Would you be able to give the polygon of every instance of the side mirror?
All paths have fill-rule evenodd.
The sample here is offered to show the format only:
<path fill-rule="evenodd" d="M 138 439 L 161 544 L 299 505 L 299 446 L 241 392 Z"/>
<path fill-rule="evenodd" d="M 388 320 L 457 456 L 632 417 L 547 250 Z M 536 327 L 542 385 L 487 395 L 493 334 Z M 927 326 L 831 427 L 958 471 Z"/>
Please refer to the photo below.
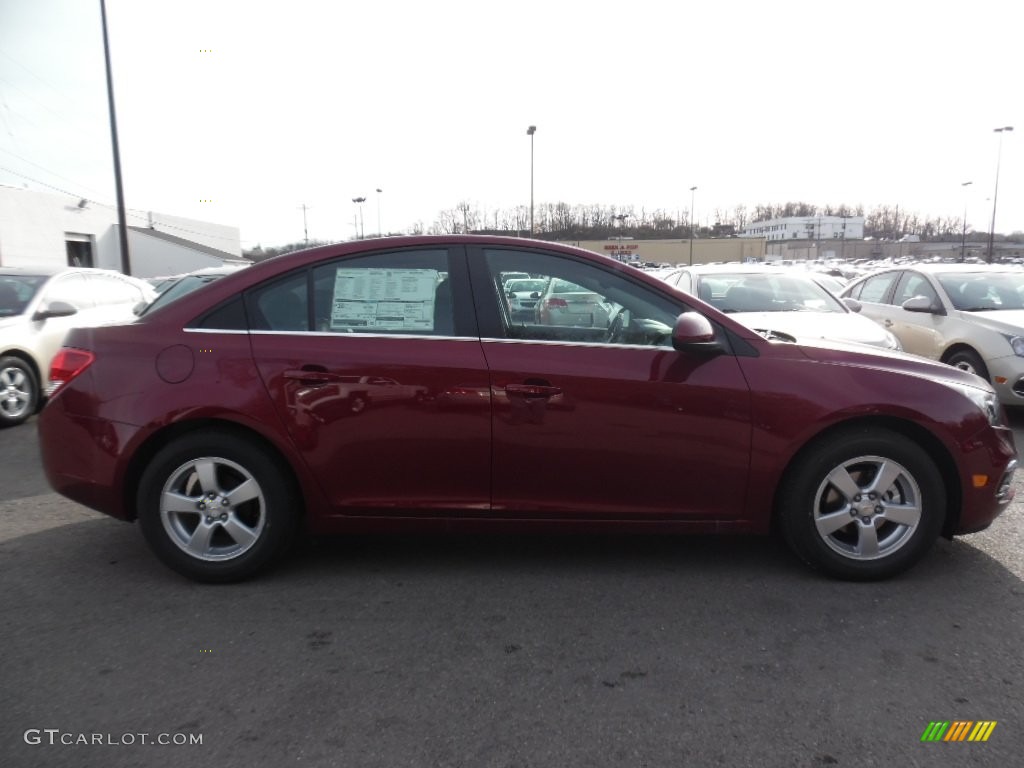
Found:
<path fill-rule="evenodd" d="M 858 313 L 862 311 L 862 304 L 858 300 L 848 297 L 842 299 L 843 303 L 847 306 L 848 309 L 855 313 Z"/>
<path fill-rule="evenodd" d="M 714 329 L 706 317 L 696 312 L 689 311 L 679 314 L 672 330 L 672 345 L 677 351 L 698 352 L 706 353 L 721 351 L 721 346 L 716 339 Z"/>
<path fill-rule="evenodd" d="M 941 306 L 937 306 L 931 299 L 925 296 L 915 296 L 905 301 L 901 306 L 903 309 L 910 312 L 914 312 L 936 314 L 943 314 Z"/>
<path fill-rule="evenodd" d="M 53 301 L 33 314 L 32 321 L 38 321 L 60 317 L 65 317 L 77 314 L 77 308 L 67 302 L 57 301 Z"/>

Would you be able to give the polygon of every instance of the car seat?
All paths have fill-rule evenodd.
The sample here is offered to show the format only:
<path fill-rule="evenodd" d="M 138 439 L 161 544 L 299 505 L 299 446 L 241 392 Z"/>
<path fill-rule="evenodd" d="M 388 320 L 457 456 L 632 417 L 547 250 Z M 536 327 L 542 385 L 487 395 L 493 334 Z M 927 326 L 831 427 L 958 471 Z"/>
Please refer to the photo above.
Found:
<path fill-rule="evenodd" d="M 308 331 L 305 304 L 296 294 L 287 291 L 282 293 L 272 292 L 265 294 L 260 303 L 260 309 L 266 319 L 270 330 L 279 331 Z"/>
<path fill-rule="evenodd" d="M 746 312 L 767 311 L 771 303 L 771 297 L 769 293 L 761 289 L 740 284 L 736 284 L 730 288 L 726 294 L 722 303 L 723 310 L 727 312 Z"/>
<path fill-rule="evenodd" d="M 453 308 L 450 281 L 446 279 L 438 283 L 435 295 L 433 332 L 437 335 L 450 336 L 454 335 Z"/>
<path fill-rule="evenodd" d="M 972 281 L 963 285 L 960 291 L 963 308 L 977 310 L 993 309 L 997 308 L 997 304 L 990 295 L 989 286 L 979 281 Z"/>
<path fill-rule="evenodd" d="M 18 312 L 23 303 L 20 298 L 15 288 L 8 284 L 4 283 L 0 285 L 0 315 L 9 316 Z"/>

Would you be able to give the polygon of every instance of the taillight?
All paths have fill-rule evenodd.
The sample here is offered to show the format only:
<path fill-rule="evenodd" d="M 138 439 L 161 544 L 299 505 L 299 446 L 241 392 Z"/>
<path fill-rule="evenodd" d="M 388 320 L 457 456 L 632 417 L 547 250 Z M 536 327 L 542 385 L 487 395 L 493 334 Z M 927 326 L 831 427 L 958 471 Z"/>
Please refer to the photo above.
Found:
<path fill-rule="evenodd" d="M 64 385 L 83 372 L 95 360 L 95 355 L 89 351 L 65 347 L 60 350 L 54 358 L 51 364 L 49 375 L 50 382 L 45 391 L 48 397 L 52 397 Z"/>
<path fill-rule="evenodd" d="M 568 303 L 566 300 L 559 298 L 550 298 L 545 301 L 545 305 L 549 308 L 568 308 Z"/>

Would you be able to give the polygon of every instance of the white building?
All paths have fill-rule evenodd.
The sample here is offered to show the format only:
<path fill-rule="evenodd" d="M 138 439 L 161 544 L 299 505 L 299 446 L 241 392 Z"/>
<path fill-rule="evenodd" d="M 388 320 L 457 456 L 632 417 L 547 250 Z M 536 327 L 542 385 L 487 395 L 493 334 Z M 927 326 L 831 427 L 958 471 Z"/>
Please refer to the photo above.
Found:
<path fill-rule="evenodd" d="M 814 216 L 810 217 L 790 217 L 754 222 L 744 229 L 739 237 L 761 237 L 768 241 L 791 240 L 858 240 L 863 239 L 865 217 L 861 216 L 848 217 L 832 216 Z"/>
<path fill-rule="evenodd" d="M 64 196 L 0 185 L 0 267 L 31 267 L 90 266 L 121 271 L 121 261 L 116 210 L 112 207 Z M 249 263 L 241 254 L 239 228 L 162 214 L 130 212 L 128 218 L 128 235 L 131 275 L 142 278 L 177 274 L 205 267 Z"/>

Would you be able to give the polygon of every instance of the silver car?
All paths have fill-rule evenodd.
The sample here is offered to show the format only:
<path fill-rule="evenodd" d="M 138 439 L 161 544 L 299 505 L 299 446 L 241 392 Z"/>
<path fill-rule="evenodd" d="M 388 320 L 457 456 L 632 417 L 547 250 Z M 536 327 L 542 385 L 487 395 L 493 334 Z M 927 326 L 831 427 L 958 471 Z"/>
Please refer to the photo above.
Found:
<path fill-rule="evenodd" d="M 844 290 L 843 295 L 857 300 L 862 306 L 862 312 L 896 335 L 906 351 L 953 365 L 990 381 L 1005 405 L 1024 405 L 1024 271 L 1013 267 L 966 264 L 928 264 L 889 269 L 856 280 Z"/>
<path fill-rule="evenodd" d="M 856 302 L 846 303 L 839 300 L 809 274 L 772 266 L 731 264 L 733 265 L 687 267 L 665 275 L 662 279 L 730 314 L 737 321 L 771 338 L 789 338 L 803 342 L 819 340 L 864 344 L 885 349 L 900 350 L 900 343 L 894 335 L 860 314 Z"/>
<path fill-rule="evenodd" d="M 613 315 L 619 308 L 605 301 L 603 297 L 596 292 L 563 279 L 556 278 L 550 280 L 545 290 L 538 300 L 535 309 L 536 322 L 541 325 L 593 328 L 609 328 Z"/>
<path fill-rule="evenodd" d="M 0 428 L 23 422 L 35 412 L 46 391 L 52 359 L 60 348 L 67 332 L 71 327 L 90 326 L 134 319 L 133 308 L 140 303 L 152 301 L 157 294 L 148 283 L 114 272 L 99 269 L 73 268 L 58 270 L 29 270 L 0 268 Z"/>
<path fill-rule="evenodd" d="M 547 286 L 547 279 L 512 279 L 504 283 L 504 288 L 508 301 L 510 314 L 513 319 L 533 319 L 535 314 L 535 308 Z"/>

